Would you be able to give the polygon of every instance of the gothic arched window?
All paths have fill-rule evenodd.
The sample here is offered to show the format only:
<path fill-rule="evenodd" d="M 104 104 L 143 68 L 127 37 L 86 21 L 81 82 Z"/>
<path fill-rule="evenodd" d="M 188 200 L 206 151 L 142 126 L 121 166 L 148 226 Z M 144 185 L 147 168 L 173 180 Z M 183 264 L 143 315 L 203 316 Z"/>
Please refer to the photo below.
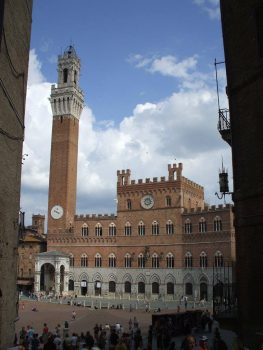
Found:
<path fill-rule="evenodd" d="M 98 252 L 95 256 L 95 267 L 102 267 L 102 259 L 100 254 Z"/>
<path fill-rule="evenodd" d="M 88 265 L 88 258 L 86 254 L 82 254 L 81 257 L 81 267 L 87 267 Z"/>
<path fill-rule="evenodd" d="M 159 235 L 159 225 L 157 221 L 154 221 L 152 224 L 152 235 Z"/>
<path fill-rule="evenodd" d="M 138 235 L 140 236 L 144 236 L 145 234 L 145 226 L 143 222 L 144 221 L 140 221 L 138 225 Z"/>
<path fill-rule="evenodd" d="M 207 254 L 203 251 L 202 253 L 201 251 L 200 258 L 200 267 L 203 268 L 207 268 L 208 266 L 208 261 Z"/>
<path fill-rule="evenodd" d="M 125 227 L 125 231 L 124 229 L 125 236 L 131 236 L 132 230 L 131 224 L 128 222 L 126 222 Z"/>
<path fill-rule="evenodd" d="M 169 235 L 174 234 L 174 226 L 172 221 L 170 220 L 168 220 L 166 224 L 166 233 Z"/>
<path fill-rule="evenodd" d="M 95 235 L 98 236 L 102 236 L 102 225 L 99 223 L 97 223 L 95 227 Z"/>
<path fill-rule="evenodd" d="M 83 224 L 81 231 L 82 238 L 83 237 L 87 237 L 88 235 L 88 228 L 87 224 Z"/>
<path fill-rule="evenodd" d="M 174 268 L 174 257 L 172 253 L 168 253 L 166 257 L 166 264 L 167 268 Z"/>
<path fill-rule="evenodd" d="M 202 233 L 206 232 L 207 231 L 207 227 L 206 220 L 202 217 L 199 221 L 199 232 Z"/>
<path fill-rule="evenodd" d="M 184 233 L 188 234 L 192 233 L 192 224 L 189 218 L 185 220 L 184 229 Z"/>
<path fill-rule="evenodd" d="M 116 225 L 113 223 L 112 222 L 109 226 L 109 236 L 116 236 Z"/>
<path fill-rule="evenodd" d="M 218 216 L 217 215 L 214 219 L 214 231 L 219 232 L 217 231 L 222 231 L 222 221 L 220 217 Z"/>
<path fill-rule="evenodd" d="M 214 260 L 215 266 L 216 267 L 223 267 L 224 263 L 224 261 L 222 253 L 219 251 L 218 250 L 215 254 Z"/>
<path fill-rule="evenodd" d="M 185 255 L 185 268 L 192 268 L 193 266 L 193 261 L 192 254 L 189 252 L 188 251 Z"/>
<path fill-rule="evenodd" d="M 109 267 L 116 267 L 116 258 L 115 254 L 111 253 L 109 256 Z"/>

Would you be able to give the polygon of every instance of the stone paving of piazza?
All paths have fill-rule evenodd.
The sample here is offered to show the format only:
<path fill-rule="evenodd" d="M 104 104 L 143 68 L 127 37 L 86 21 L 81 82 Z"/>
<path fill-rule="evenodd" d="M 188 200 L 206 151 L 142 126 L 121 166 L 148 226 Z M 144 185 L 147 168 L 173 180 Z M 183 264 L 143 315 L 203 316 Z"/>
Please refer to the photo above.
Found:
<path fill-rule="evenodd" d="M 49 330 L 55 334 L 55 328 L 59 323 L 63 327 L 65 321 L 69 322 L 69 334 L 76 332 L 79 336 L 80 333 L 90 331 L 93 335 L 93 329 L 96 323 L 103 326 L 108 325 L 115 326 L 118 322 L 123 328 L 123 332 L 128 332 L 129 328 L 129 320 L 136 317 L 139 323 L 143 338 L 143 349 L 158 349 L 155 337 L 153 337 L 152 347 L 147 348 L 147 336 L 149 327 L 152 323 L 152 315 L 158 311 L 153 309 L 147 313 L 144 308 L 128 310 L 130 309 L 92 309 L 87 307 L 72 305 L 68 305 L 66 300 L 64 304 L 54 301 L 41 301 L 21 299 L 19 305 L 19 318 L 16 324 L 16 331 L 18 335 L 22 327 L 33 326 L 35 332 L 41 335 L 44 323 L 47 323 Z M 202 331 L 196 331 L 194 334 L 197 340 L 204 335 L 208 338 L 209 349 L 211 349 L 214 328 L 219 326 L 218 322 L 214 322 L 212 333 L 209 333 L 208 330 Z M 221 336 L 226 342 L 230 350 L 235 336 L 233 332 L 220 329 Z M 176 349 L 180 348 L 184 336 L 182 335 L 174 338 Z M 175 309 L 162 310 L 157 314 L 177 313 Z M 72 312 L 74 309 L 76 313 L 76 319 L 72 321 Z M 184 307 L 181 305 L 181 311 L 184 311 Z M 38 311 L 32 311 L 34 307 Z M 108 343 L 105 349 L 109 349 Z M 131 347 L 131 350 L 136 348 Z"/>

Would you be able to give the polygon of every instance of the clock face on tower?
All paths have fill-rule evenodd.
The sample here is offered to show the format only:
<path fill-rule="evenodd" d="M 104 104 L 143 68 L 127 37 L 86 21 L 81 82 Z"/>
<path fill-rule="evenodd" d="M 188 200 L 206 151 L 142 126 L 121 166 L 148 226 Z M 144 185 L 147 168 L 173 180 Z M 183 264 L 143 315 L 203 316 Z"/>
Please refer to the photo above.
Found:
<path fill-rule="evenodd" d="M 58 205 L 56 205 L 52 207 L 51 211 L 51 215 L 53 219 L 60 219 L 63 215 L 63 210 L 62 206 Z"/>
<path fill-rule="evenodd" d="M 141 201 L 141 205 L 144 209 L 148 209 L 152 208 L 154 204 L 154 200 L 152 196 L 151 195 L 147 195 L 143 197 L 142 197 Z"/>

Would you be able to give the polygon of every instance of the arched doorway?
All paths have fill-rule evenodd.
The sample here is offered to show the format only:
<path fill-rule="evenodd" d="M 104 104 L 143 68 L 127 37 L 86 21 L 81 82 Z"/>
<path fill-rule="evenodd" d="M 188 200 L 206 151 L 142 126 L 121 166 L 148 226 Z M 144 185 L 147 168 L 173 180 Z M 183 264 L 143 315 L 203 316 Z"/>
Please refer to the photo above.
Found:
<path fill-rule="evenodd" d="M 168 282 L 167 285 L 167 295 L 173 295 L 174 293 L 174 283 L 170 282 Z"/>
<path fill-rule="evenodd" d="M 206 290 L 208 290 L 207 283 L 205 282 L 201 282 L 200 285 L 200 300 L 205 299 L 207 300 L 208 295 L 208 291 Z"/>
<path fill-rule="evenodd" d="M 68 287 L 69 291 L 74 291 L 74 280 L 70 279 L 69 280 L 69 289 Z"/>
<path fill-rule="evenodd" d="M 83 296 L 87 295 L 88 288 L 87 287 L 87 282 L 86 280 L 82 280 L 80 284 L 81 288 L 81 295 Z"/>
<path fill-rule="evenodd" d="M 131 282 L 130 281 L 126 281 L 124 285 L 124 291 L 125 293 L 129 293 L 130 295 L 131 291 Z"/>
<path fill-rule="evenodd" d="M 111 293 L 115 293 L 116 291 L 116 285 L 115 281 L 109 281 L 109 292 Z"/>
<path fill-rule="evenodd" d="M 47 293 L 55 292 L 55 269 L 53 265 L 49 263 L 46 263 L 42 265 L 41 270 L 40 285 L 40 289 L 41 291 L 45 291 Z"/>
<path fill-rule="evenodd" d="M 97 296 L 101 295 L 101 281 L 97 280 L 96 280 L 94 286 L 95 291 L 95 295 Z"/>
<path fill-rule="evenodd" d="M 141 281 L 141 282 L 138 283 L 138 293 L 140 294 L 144 294 L 145 292 L 145 283 Z"/>
<path fill-rule="evenodd" d="M 157 282 L 153 282 L 152 285 L 152 294 L 159 294 L 159 283 Z"/>

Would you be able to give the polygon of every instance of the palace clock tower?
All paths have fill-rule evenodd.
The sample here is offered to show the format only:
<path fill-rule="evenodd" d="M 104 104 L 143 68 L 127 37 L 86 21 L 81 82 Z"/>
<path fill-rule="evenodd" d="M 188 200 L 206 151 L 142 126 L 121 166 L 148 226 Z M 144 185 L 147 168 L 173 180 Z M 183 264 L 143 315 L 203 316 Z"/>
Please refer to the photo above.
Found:
<path fill-rule="evenodd" d="M 79 87 L 80 65 L 80 59 L 78 58 L 74 47 L 69 46 L 63 54 L 58 56 L 58 86 L 52 85 L 50 101 L 52 109 L 53 119 L 51 147 L 50 172 L 49 183 L 48 210 L 48 233 L 60 232 L 62 233 L 71 231 L 74 220 L 76 208 L 76 193 L 77 171 L 78 141 L 80 115 L 82 111 L 84 103 L 84 98 L 83 93 Z"/>

